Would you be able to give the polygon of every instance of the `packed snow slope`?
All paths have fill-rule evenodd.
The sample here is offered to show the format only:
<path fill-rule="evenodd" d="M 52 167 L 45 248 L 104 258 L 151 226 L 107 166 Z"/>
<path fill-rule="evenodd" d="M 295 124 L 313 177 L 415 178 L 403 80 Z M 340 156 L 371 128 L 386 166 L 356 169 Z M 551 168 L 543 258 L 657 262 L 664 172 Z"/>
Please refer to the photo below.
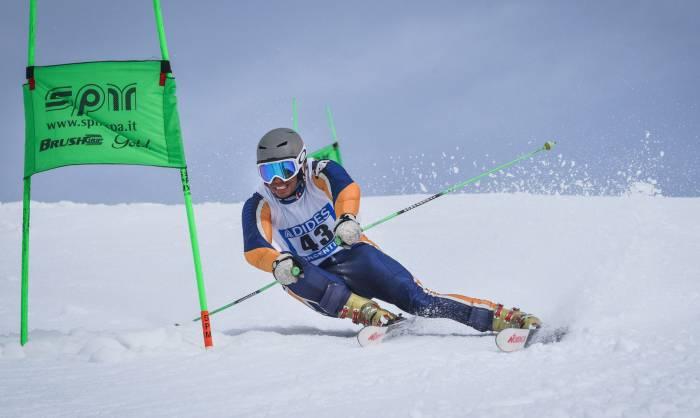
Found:
<path fill-rule="evenodd" d="M 369 236 L 412 271 L 428 287 L 439 292 L 457 292 L 520 307 L 554 324 L 568 324 L 572 331 L 564 341 L 509 354 L 498 352 L 492 338 L 448 320 L 420 320 L 416 336 L 407 336 L 376 347 L 359 348 L 353 336 L 357 328 L 348 321 L 329 318 L 314 313 L 276 287 L 213 317 L 215 349 L 203 351 L 199 325 L 173 326 L 198 316 L 196 288 L 183 206 L 140 204 L 108 206 L 65 203 L 32 205 L 30 343 L 19 347 L 21 203 L 0 204 L 0 417 L 259 417 L 363 417 L 699 417 L 700 405 L 700 200 L 644 197 L 570 197 L 517 194 L 447 196 L 371 230 Z M 196 210 L 210 310 L 270 283 L 271 276 L 249 267 L 243 259 L 239 204 L 198 204 Z M 422 196 L 365 198 L 361 220 L 368 223 L 418 200 Z"/>

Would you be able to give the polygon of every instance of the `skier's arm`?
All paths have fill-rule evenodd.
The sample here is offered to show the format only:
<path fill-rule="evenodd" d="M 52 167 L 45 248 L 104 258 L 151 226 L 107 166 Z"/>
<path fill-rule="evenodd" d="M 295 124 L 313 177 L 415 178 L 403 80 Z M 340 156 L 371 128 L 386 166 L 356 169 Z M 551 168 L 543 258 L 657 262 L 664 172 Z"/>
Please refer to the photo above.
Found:
<path fill-rule="evenodd" d="M 318 187 L 325 191 L 327 195 L 334 203 L 334 209 L 337 216 L 336 225 L 334 229 L 335 236 L 340 239 L 343 246 L 349 246 L 360 240 L 366 241 L 370 242 L 368 238 L 362 234 L 362 228 L 356 219 L 360 206 L 360 187 L 355 183 L 342 166 L 332 161 L 322 161 L 314 163 L 314 180 Z"/>
<path fill-rule="evenodd" d="M 361 192 L 358 184 L 354 182 L 347 186 L 338 194 L 338 198 L 336 199 L 335 208 L 337 214 L 351 214 L 356 216 L 359 213 Z"/>
<path fill-rule="evenodd" d="M 270 207 L 260 194 L 256 193 L 247 200 L 243 207 L 242 216 L 242 224 L 244 243 L 244 251 L 245 259 L 252 265 L 266 272 L 272 272 L 273 268 L 273 263 L 280 253 L 272 247 L 272 227 Z"/>
<path fill-rule="evenodd" d="M 313 166 L 314 175 L 313 178 L 317 187 L 324 191 L 333 202 L 335 211 L 338 216 L 345 214 L 357 215 L 360 207 L 360 187 L 352 179 L 344 168 L 340 165 L 333 161 L 326 160 L 314 161 Z"/>

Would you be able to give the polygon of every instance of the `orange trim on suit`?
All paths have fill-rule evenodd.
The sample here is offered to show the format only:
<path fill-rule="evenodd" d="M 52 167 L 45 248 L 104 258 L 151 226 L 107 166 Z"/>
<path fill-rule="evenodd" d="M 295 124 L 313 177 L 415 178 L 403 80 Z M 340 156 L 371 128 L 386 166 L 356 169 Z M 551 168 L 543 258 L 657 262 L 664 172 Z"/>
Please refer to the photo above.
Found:
<path fill-rule="evenodd" d="M 245 252 L 245 259 L 252 265 L 266 272 L 273 272 L 272 264 L 279 255 L 280 254 L 277 250 L 270 248 L 265 247 L 261 248 L 258 248 Z M 272 228 L 271 211 L 268 203 L 263 200 L 262 202 L 262 206 L 259 210 L 258 223 L 258 227 L 266 240 L 270 243 L 272 243 Z"/>
<path fill-rule="evenodd" d="M 335 203 L 335 211 L 338 216 L 345 214 L 352 214 L 356 216 L 359 212 L 360 206 L 360 200 L 361 194 L 360 187 L 354 182 L 347 186 L 339 193 Z"/>
<path fill-rule="evenodd" d="M 458 299 L 465 302 L 470 305 L 487 307 L 492 310 L 495 310 L 497 304 L 488 300 L 473 298 L 458 294 L 443 294 L 446 296 Z"/>

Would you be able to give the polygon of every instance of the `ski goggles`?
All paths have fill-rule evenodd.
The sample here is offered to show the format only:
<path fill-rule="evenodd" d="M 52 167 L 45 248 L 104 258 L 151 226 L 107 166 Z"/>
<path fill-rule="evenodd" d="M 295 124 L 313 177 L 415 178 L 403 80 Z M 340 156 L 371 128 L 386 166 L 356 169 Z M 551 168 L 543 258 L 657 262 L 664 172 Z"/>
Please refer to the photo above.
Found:
<path fill-rule="evenodd" d="M 302 148 L 302 150 L 297 158 L 291 158 L 287 159 L 261 163 L 258 166 L 259 175 L 266 184 L 271 184 L 275 177 L 279 177 L 281 181 L 287 181 L 297 175 L 306 159 L 306 150 Z"/>

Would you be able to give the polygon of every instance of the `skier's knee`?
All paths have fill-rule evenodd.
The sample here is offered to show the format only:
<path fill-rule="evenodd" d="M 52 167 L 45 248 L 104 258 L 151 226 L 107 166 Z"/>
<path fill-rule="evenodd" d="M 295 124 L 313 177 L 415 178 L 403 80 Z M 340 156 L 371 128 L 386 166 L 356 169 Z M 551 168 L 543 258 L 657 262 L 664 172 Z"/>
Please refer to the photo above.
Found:
<path fill-rule="evenodd" d="M 404 311 L 414 315 L 420 315 L 420 313 L 426 305 L 423 295 L 422 289 L 415 284 L 412 280 L 407 280 L 404 278 L 397 278 L 395 275 L 394 280 L 396 286 L 393 291 L 393 299 L 387 301 L 397 306 Z"/>
<path fill-rule="evenodd" d="M 329 283 L 319 303 L 319 307 L 327 314 L 333 316 L 337 315 L 343 305 L 348 299 L 351 292 L 347 286 L 337 283 Z"/>
<path fill-rule="evenodd" d="M 436 312 L 434 300 L 434 297 L 430 295 L 421 288 L 419 287 L 411 293 L 409 300 L 409 308 L 408 312 L 415 315 L 426 317 L 431 317 L 436 316 Z"/>

